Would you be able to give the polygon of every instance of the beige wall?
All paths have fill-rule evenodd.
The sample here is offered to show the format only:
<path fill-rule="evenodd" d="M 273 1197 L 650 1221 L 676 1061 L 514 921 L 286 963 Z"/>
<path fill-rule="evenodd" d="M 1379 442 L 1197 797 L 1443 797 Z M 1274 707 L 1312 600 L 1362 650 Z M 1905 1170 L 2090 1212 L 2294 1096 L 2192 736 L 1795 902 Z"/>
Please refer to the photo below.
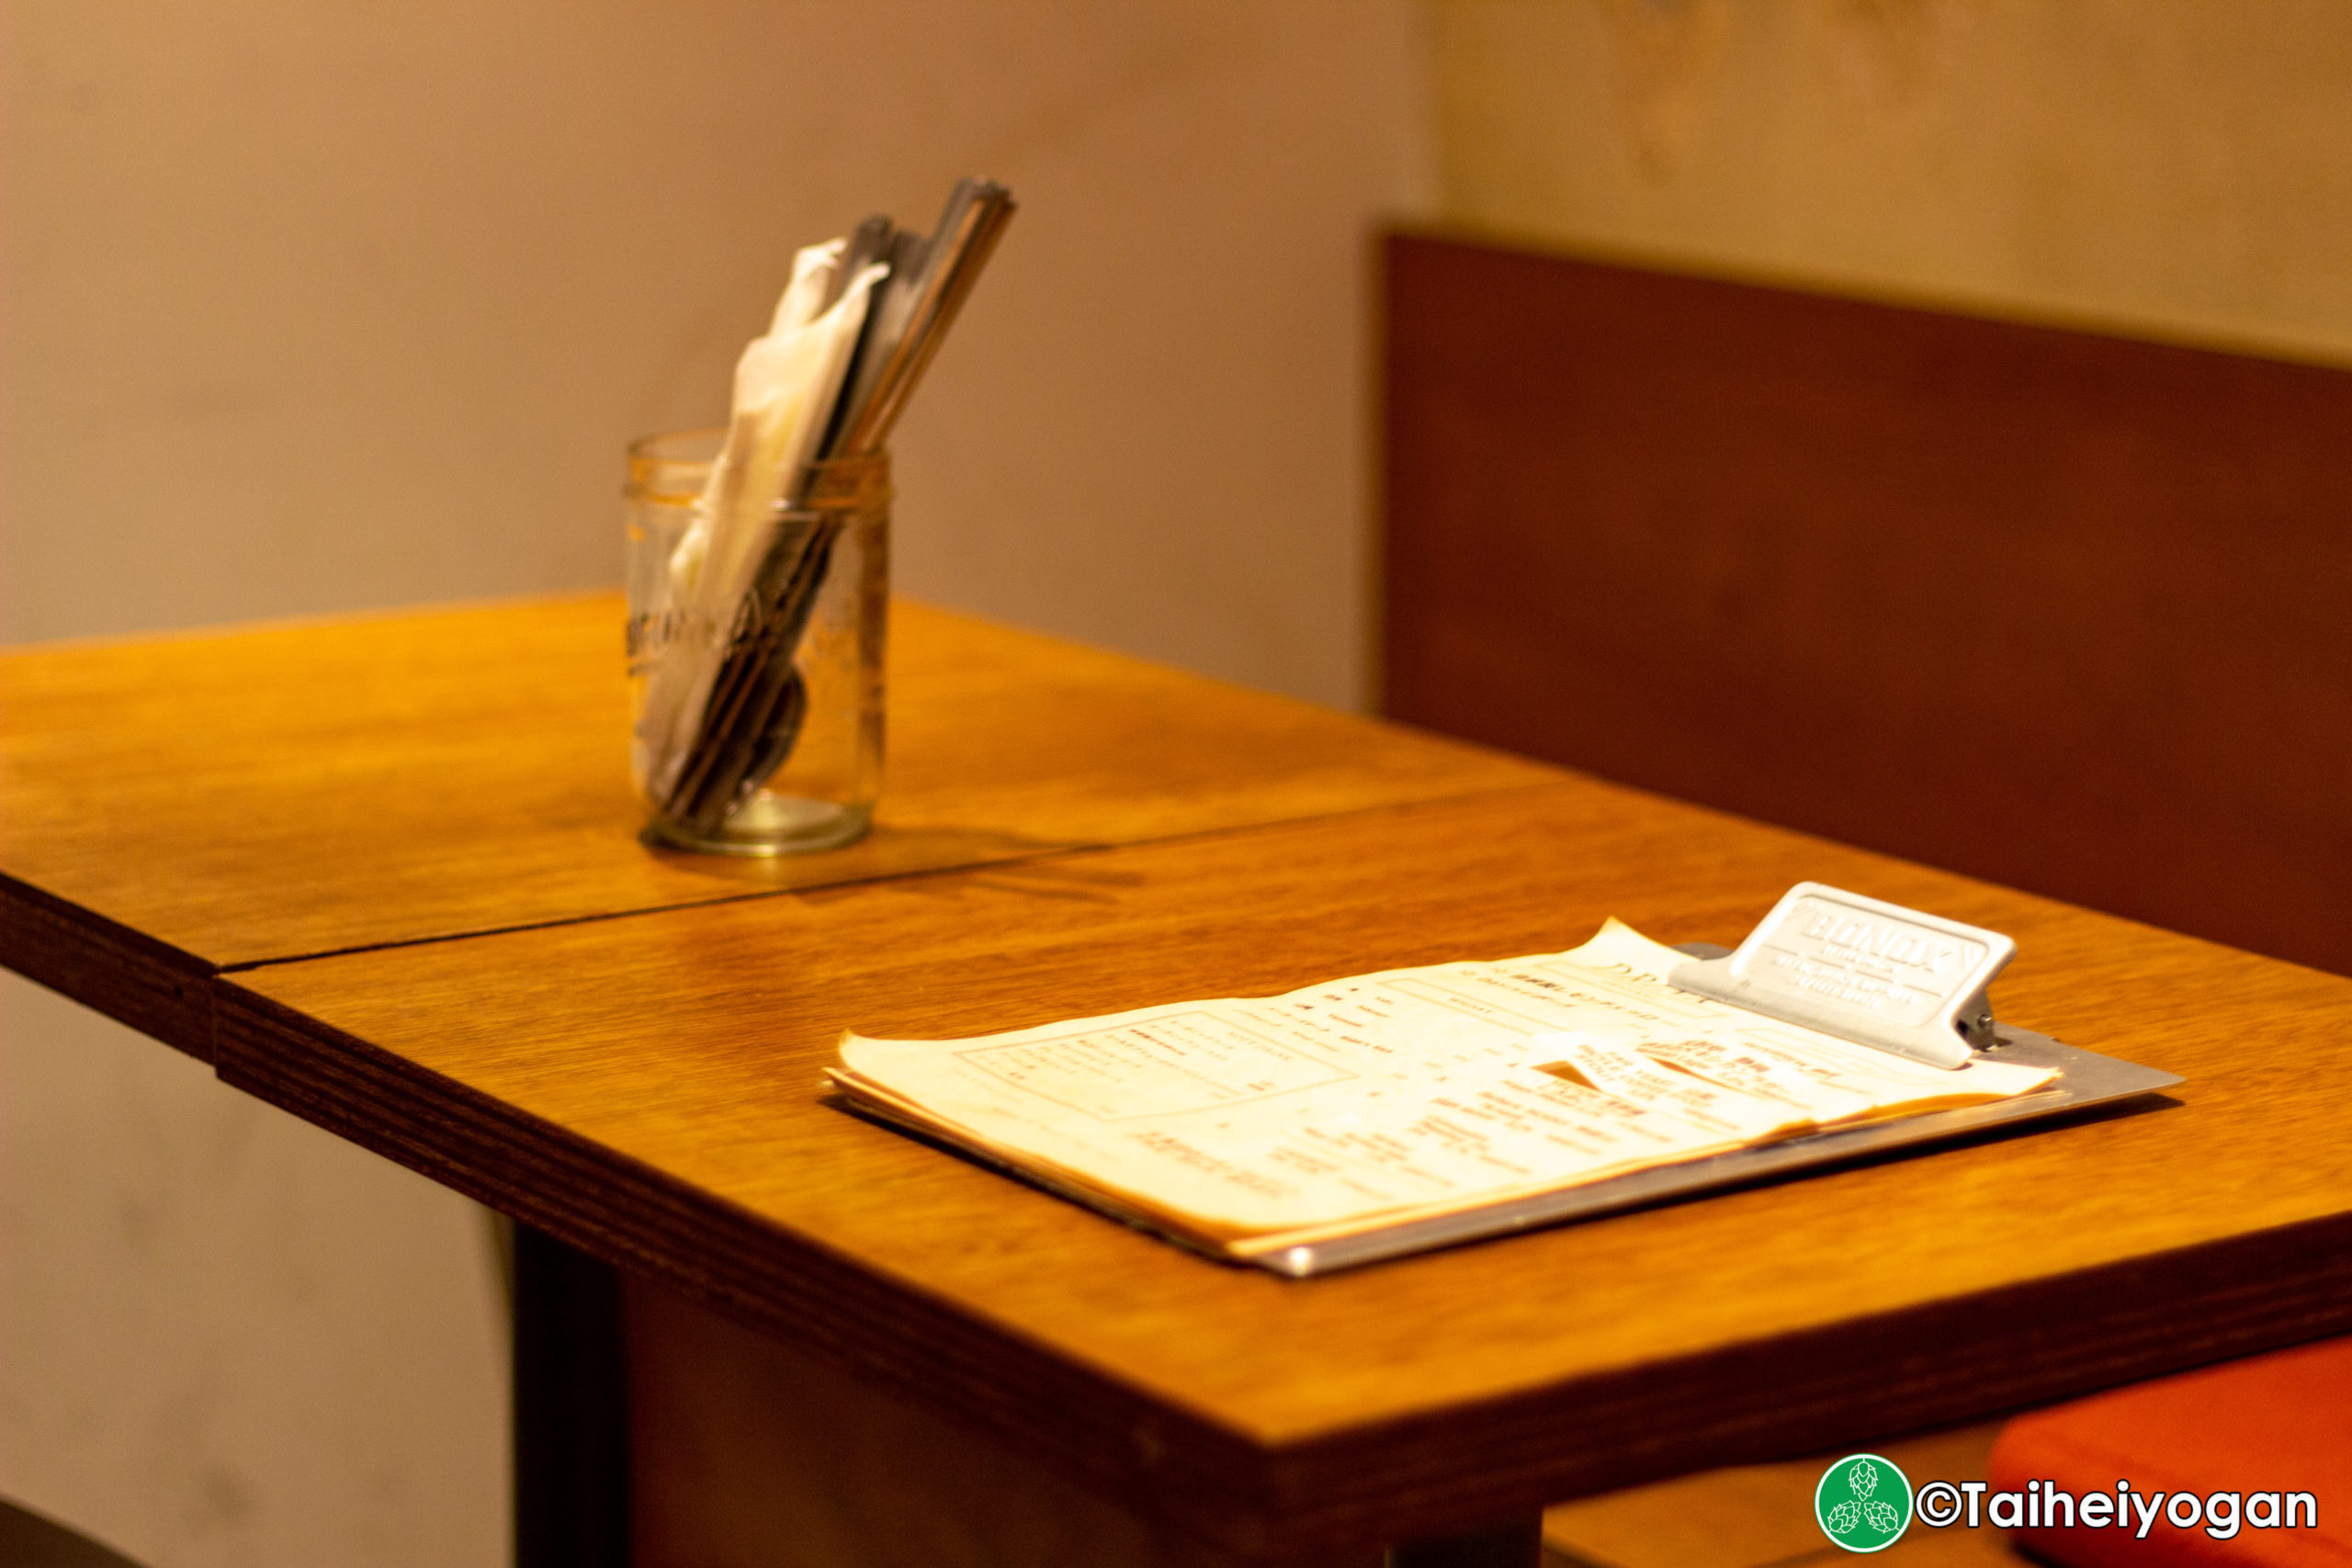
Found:
<path fill-rule="evenodd" d="M 637 433 L 718 420 L 733 355 L 765 319 L 793 249 L 879 208 L 927 226 L 956 175 L 982 171 L 1013 186 L 1024 209 L 899 437 L 898 574 L 914 592 L 1341 705 L 1363 690 L 1365 232 L 1427 181 L 1418 38 L 1407 4 L 783 4 L 762 0 L 421 0 L 393 7 L 290 0 L 14 0 L 5 39 L 6 373 L 0 383 L 0 639 L 18 640 L 616 582 L 619 447 Z M 503 1350 L 479 1214 L 446 1192 L 211 1083 L 200 1067 L 27 986 L 0 980 L 0 1486 L 165 1568 L 199 1564 L 491 1564 L 505 1556 Z"/>
<path fill-rule="evenodd" d="M 0 977 L 0 1493 L 97 1536 L 153 1568 L 189 1564 L 492 1564 L 504 1561 L 507 1464 L 503 1306 L 481 1212 L 450 1192 L 215 1082 L 206 1066 L 12 976 Z"/>
<path fill-rule="evenodd" d="M 2352 9 L 2332 0 L 2268 0 L 2256 6 L 2157 0 L 1431 0 L 1444 209 L 1455 220 L 1552 243 L 2178 337 L 2352 359 Z"/>
<path fill-rule="evenodd" d="M 1363 690 L 1363 241 L 1368 223 L 1423 184 L 1418 42 L 1403 4 L 874 5 L 425 0 L 385 8 L 264 0 L 197 6 L 104 0 L 15 0 L 7 51 L 7 452 L 0 637 L 7 640 L 609 582 L 617 578 L 616 454 L 631 435 L 722 417 L 729 366 L 771 307 L 794 248 L 879 208 L 927 227 L 956 175 L 984 171 L 1012 185 L 1024 209 L 898 439 L 900 576 L 911 591 L 1335 703 Z"/>

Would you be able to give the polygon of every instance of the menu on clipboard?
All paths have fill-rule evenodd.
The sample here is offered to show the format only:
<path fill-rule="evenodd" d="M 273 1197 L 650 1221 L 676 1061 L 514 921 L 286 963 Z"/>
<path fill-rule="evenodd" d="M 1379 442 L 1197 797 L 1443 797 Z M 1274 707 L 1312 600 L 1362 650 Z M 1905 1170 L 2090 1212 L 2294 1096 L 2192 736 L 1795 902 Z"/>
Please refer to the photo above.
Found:
<path fill-rule="evenodd" d="M 1300 1275 L 1637 1201 L 1743 1178 L 1741 1165 L 1784 1169 L 1807 1145 L 1878 1145 L 1887 1128 L 2046 1099 L 2068 1076 L 2068 1062 L 1996 1036 L 1984 987 L 2014 945 L 1975 942 L 1970 929 L 1807 883 L 1793 890 L 1740 952 L 1708 964 L 1611 920 L 1586 944 L 1565 953 L 1398 969 L 1331 980 L 1279 996 L 1181 1002 L 960 1041 L 909 1041 L 844 1035 L 829 1079 L 852 1108 L 942 1141 L 1054 1190 L 1211 1255 Z M 1888 1030 L 1943 1030 L 1911 1050 L 1828 1032 L 1840 1006 Z M 2178 1080 L 2134 1067 L 2151 1089 Z"/>

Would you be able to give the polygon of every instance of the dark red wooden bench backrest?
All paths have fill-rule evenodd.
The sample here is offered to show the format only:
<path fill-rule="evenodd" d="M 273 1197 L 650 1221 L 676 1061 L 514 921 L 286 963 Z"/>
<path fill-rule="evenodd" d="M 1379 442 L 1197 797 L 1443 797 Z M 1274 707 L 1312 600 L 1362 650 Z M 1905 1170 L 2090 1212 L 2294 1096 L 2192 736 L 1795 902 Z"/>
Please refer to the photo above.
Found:
<path fill-rule="evenodd" d="M 1393 716 L 1577 766 L 1598 774 L 2281 956 L 2352 973 L 2352 372 L 1662 273 L 1407 234 L 1385 241 L 1385 710 Z"/>

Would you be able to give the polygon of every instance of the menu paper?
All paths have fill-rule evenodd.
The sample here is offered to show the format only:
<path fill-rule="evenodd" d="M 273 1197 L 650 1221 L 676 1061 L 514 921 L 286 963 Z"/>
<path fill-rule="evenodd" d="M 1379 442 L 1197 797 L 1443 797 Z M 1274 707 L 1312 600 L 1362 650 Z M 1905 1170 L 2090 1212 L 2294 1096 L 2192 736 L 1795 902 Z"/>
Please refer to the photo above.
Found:
<path fill-rule="evenodd" d="M 1213 1251 L 1239 1258 L 1742 1148 L 1826 1127 L 2024 1095 L 2051 1082 L 2056 1072 L 1975 1057 L 1956 1070 L 1928 1066 L 1670 987 L 1665 976 L 1686 958 L 1612 919 L 1587 944 L 1566 953 L 1402 969 L 1330 981 L 1276 997 L 1175 1003 L 974 1039 L 913 1042 L 844 1035 L 830 1080 L 852 1104 L 1017 1169 L 1037 1181 Z"/>

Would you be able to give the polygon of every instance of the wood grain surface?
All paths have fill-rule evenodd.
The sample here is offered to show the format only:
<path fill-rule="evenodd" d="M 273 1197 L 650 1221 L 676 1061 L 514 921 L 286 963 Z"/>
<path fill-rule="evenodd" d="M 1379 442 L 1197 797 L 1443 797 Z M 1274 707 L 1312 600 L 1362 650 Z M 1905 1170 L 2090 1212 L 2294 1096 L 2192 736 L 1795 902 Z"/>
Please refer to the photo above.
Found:
<path fill-rule="evenodd" d="M 0 961 L 199 1055 L 206 1028 L 198 1003 L 172 1004 L 171 987 L 214 967 L 682 905 L 1526 784 L 1557 776 L 1544 766 L 910 603 L 897 605 L 889 667 L 889 764 L 876 830 L 842 852 L 757 862 L 654 852 L 640 846 L 628 780 L 620 602 L 605 596 L 18 650 L 0 660 Z"/>
<path fill-rule="evenodd" d="M 1237 1556 L 1281 1559 L 1471 1527 L 1615 1485 L 1960 1420 L 2352 1326 L 2352 1102 L 2335 1089 L 2352 1065 L 2352 982 L 1632 792 L 1576 781 L 1161 843 L 267 967 L 218 982 L 219 1073 L 233 1083 L 1080 1478 Z M 1792 882 L 1810 876 L 2014 933 L 2023 953 L 1996 994 L 2003 1018 L 2187 1077 L 2185 1087 L 2140 1109 L 1300 1283 L 1205 1261 L 824 1102 L 816 1076 L 842 1029 L 910 1037 L 963 1035 L 1191 997 L 1262 993 L 1388 965 L 1565 949 L 1613 912 L 1663 941 L 1736 940 Z"/>
<path fill-rule="evenodd" d="M 1631 783 L 2274 954 L 2352 974 L 2352 372 L 1401 235 L 1386 247 L 1386 713 Z"/>

